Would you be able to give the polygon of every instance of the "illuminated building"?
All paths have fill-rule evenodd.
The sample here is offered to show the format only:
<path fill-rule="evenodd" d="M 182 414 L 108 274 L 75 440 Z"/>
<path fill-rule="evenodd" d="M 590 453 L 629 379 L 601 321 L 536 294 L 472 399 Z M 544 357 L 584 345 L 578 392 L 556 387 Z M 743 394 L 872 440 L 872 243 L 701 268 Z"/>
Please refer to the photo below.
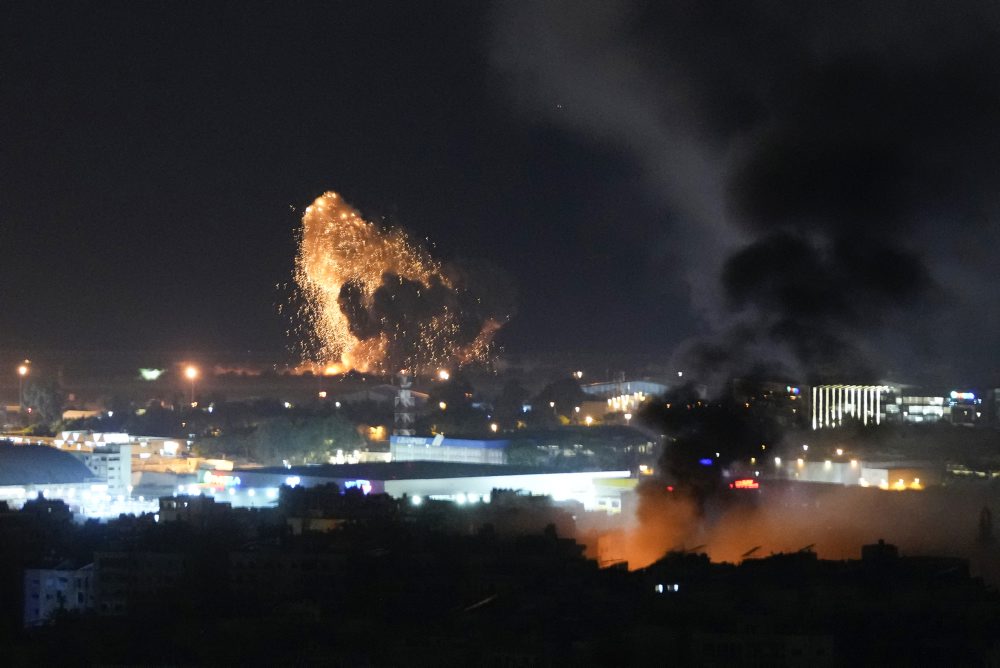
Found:
<path fill-rule="evenodd" d="M 274 489 L 294 479 L 296 486 L 313 487 L 334 482 L 342 490 L 357 488 L 368 494 L 384 493 L 396 498 L 447 500 L 463 505 L 489 502 L 492 492 L 498 489 L 515 490 L 529 495 L 549 496 L 555 501 L 577 501 L 588 510 L 602 510 L 611 513 L 620 512 L 622 495 L 634 488 L 636 481 L 628 470 L 571 472 L 554 472 L 536 467 L 488 465 L 429 461 L 394 462 L 386 464 L 330 465 L 283 468 L 263 468 L 238 470 L 242 488 Z"/>
<path fill-rule="evenodd" d="M 126 444 L 114 444 L 116 445 L 96 446 L 89 452 L 82 451 L 71 453 L 80 459 L 100 482 L 107 484 L 108 493 L 113 495 L 128 494 L 132 484 L 131 480 L 132 470 L 131 464 L 132 452 L 131 446 Z"/>
<path fill-rule="evenodd" d="M 920 394 L 898 394 L 888 397 L 885 407 L 885 416 L 889 421 L 915 424 L 926 423 L 947 422 L 958 425 L 971 426 L 979 422 L 982 416 L 981 400 L 974 392 L 953 390 L 946 394 L 937 395 L 925 392 Z"/>
<path fill-rule="evenodd" d="M 890 387 L 883 385 L 838 385 L 815 385 L 811 391 L 812 429 L 834 428 L 842 425 L 845 418 L 859 421 L 863 424 L 881 424 L 885 414 L 884 403 L 884 395 L 891 391 Z"/>
<path fill-rule="evenodd" d="M 390 448 L 391 460 L 396 462 L 417 461 L 454 462 L 480 464 L 494 464 L 498 465 L 507 463 L 506 450 L 509 440 L 480 440 L 447 438 L 439 434 L 433 437 L 405 435 L 395 435 L 390 438 Z"/>
<path fill-rule="evenodd" d="M 399 383 L 398 393 L 395 399 L 394 426 L 393 435 L 411 437 L 415 434 L 414 427 L 414 415 L 415 405 L 412 390 L 412 383 L 409 374 L 405 372 L 398 373 Z"/>
<path fill-rule="evenodd" d="M 90 493 L 93 484 L 91 471 L 70 454 L 46 446 L 34 445 L 9 445 L 0 443 L 0 500 L 19 508 L 26 500 L 35 498 L 40 492 L 47 498 L 64 498 L 69 502 Z"/>
<path fill-rule="evenodd" d="M 582 391 L 589 395 L 605 398 L 619 397 L 624 395 L 633 396 L 639 395 L 646 396 L 663 396 L 670 388 L 669 384 L 649 380 L 621 380 L 592 383 L 581 385 Z"/>
<path fill-rule="evenodd" d="M 885 490 L 903 491 L 907 490 L 918 491 L 941 483 L 944 473 L 943 466 L 931 462 L 913 461 L 879 462 L 861 461 L 854 459 L 847 461 L 810 461 L 800 458 L 782 463 L 775 462 L 774 477 L 805 483 L 816 483 L 879 488 Z"/>

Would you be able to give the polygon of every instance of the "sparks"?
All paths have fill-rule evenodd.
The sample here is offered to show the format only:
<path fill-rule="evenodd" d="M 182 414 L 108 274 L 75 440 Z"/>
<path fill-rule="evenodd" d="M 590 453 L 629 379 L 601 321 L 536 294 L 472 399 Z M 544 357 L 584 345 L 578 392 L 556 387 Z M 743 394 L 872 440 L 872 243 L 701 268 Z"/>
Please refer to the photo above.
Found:
<path fill-rule="evenodd" d="M 440 303 L 432 313 L 403 313 L 393 320 L 380 315 L 373 324 L 364 319 L 375 313 L 376 293 L 391 275 L 401 287 L 405 283 L 416 284 L 416 300 L 428 299 L 444 290 L 450 295 L 461 292 L 428 252 L 399 228 L 384 229 L 367 220 L 335 193 L 328 191 L 304 210 L 294 277 L 303 303 L 296 335 L 309 340 L 302 346 L 308 360 L 328 374 L 354 369 L 361 371 L 383 371 L 389 368 L 427 369 L 486 360 L 490 354 L 493 335 L 503 323 L 494 318 L 485 320 L 474 337 L 463 336 L 463 324 L 458 320 L 462 310 Z M 397 302 L 395 294 L 389 294 L 389 301 Z"/>

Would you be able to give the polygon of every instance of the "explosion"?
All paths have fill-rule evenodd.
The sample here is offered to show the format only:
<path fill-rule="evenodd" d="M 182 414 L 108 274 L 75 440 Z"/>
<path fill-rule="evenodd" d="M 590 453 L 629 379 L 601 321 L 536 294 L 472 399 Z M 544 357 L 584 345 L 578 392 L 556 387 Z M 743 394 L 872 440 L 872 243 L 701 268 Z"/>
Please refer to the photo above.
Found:
<path fill-rule="evenodd" d="M 303 304 L 299 311 L 305 358 L 326 371 L 390 371 L 404 368 L 418 373 L 424 369 L 486 361 L 491 356 L 493 335 L 510 317 L 511 306 L 504 280 L 494 272 L 481 268 L 476 273 L 443 266 L 401 229 L 384 229 L 366 220 L 337 194 L 329 191 L 312 202 L 303 215 L 294 276 Z"/>

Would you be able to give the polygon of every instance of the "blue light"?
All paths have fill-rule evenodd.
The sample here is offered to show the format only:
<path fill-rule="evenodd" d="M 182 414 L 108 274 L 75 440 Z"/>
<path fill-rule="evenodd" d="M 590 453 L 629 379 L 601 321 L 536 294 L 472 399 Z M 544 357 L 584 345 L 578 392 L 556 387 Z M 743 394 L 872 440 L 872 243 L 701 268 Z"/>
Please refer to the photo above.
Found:
<path fill-rule="evenodd" d="M 710 466 L 713 464 L 713 460 L 710 458 L 703 458 L 699 460 L 699 463 L 704 466 Z"/>

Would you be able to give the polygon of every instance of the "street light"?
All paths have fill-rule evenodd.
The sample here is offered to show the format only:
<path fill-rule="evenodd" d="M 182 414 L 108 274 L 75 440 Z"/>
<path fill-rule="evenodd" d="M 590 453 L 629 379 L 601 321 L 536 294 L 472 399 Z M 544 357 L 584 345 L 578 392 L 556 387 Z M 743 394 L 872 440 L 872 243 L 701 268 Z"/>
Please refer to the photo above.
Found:
<path fill-rule="evenodd" d="M 193 408 L 195 402 L 195 388 L 196 380 L 199 376 L 199 372 L 198 368 L 192 365 L 188 365 L 185 369 L 184 374 L 189 379 L 191 388 L 190 396 L 191 396 L 190 402 Z"/>
<path fill-rule="evenodd" d="M 30 369 L 29 365 L 31 360 L 24 360 L 24 363 L 20 365 L 17 369 L 19 380 L 19 412 L 24 412 L 23 385 L 24 379 L 29 373 Z"/>

